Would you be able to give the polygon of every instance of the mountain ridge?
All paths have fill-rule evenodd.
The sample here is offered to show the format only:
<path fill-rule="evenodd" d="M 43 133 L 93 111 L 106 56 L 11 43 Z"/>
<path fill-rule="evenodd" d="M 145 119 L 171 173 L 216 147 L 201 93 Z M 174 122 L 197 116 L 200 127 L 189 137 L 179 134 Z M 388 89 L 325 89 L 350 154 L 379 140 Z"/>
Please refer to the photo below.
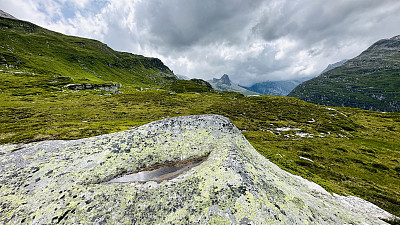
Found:
<path fill-rule="evenodd" d="M 341 66 L 324 73 L 317 77 L 303 83 L 293 90 L 288 96 L 297 97 L 303 100 L 319 104 L 333 106 L 351 107 L 377 111 L 400 112 L 400 48 L 400 35 L 394 37 L 380 40 L 376 42 L 358 56 L 349 60 Z"/>
<path fill-rule="evenodd" d="M 268 95 L 275 95 L 286 96 L 296 87 L 300 84 L 308 80 L 313 78 L 314 76 L 312 77 L 307 77 L 299 79 L 292 80 L 276 81 L 268 81 L 260 82 L 256 83 L 249 87 L 241 86 L 242 87 L 248 90 L 256 92 L 261 94 Z M 346 59 L 332 64 L 329 64 L 320 74 L 326 72 L 344 64 L 347 60 Z"/>
<path fill-rule="evenodd" d="M 21 24 L 5 19 L 0 21 L 0 35 L 6 35 L 8 47 L 0 51 L 5 54 L 8 67 L 0 65 L 0 143 L 8 144 L 0 148 L 0 157 L 19 156 L 16 160 L 33 160 L 37 155 L 23 155 L 40 141 L 51 140 L 73 140 L 134 129 L 140 126 L 160 119 L 182 115 L 217 114 L 228 117 L 260 154 L 287 171 L 317 183 L 332 193 L 357 195 L 395 214 L 400 215 L 399 199 L 400 182 L 399 127 L 398 114 L 374 112 L 350 108 L 326 107 L 305 102 L 298 99 L 275 96 L 243 97 L 240 93 L 210 91 L 208 83 L 201 80 L 183 81 L 174 81 L 174 75 L 162 72 L 144 58 L 115 53 L 105 45 L 82 38 L 58 36 L 25 23 Z M 32 187 L 56 178 L 56 174 L 43 175 L 43 164 L 26 169 L 36 177 L 21 180 Z M 37 217 L 41 212 L 54 214 L 54 223 L 68 219 L 75 211 L 58 207 L 53 211 L 39 211 Z M 87 207 L 80 200 L 83 194 L 59 196 L 54 190 L 50 197 L 61 202 L 66 201 L 80 206 Z M 117 55 L 116 64 L 105 65 L 111 60 L 95 61 L 94 57 L 102 58 L 103 52 Z M 164 156 L 164 151 L 158 151 L 148 156 L 143 162 Z M 94 155 L 89 153 L 82 162 L 90 168 Z M 131 80 L 123 82 L 121 89 L 114 72 Z M 10 199 L 20 207 L 41 202 L 26 202 Z M 145 142 L 136 135 L 126 143 Z M 109 146 L 115 149 L 114 156 L 126 146 Z M 114 168 L 113 173 L 121 175 L 126 173 L 123 169 Z M 115 88 L 120 89 L 114 94 L 99 88 L 110 89 Z M 63 47 L 69 48 L 53 48 L 61 38 Z M 52 147 L 51 143 L 66 143 L 67 141 L 49 141 L 47 146 Z M 15 223 L 33 220 L 33 216 L 29 218 L 22 218 Z M 23 29 L 6 32 L 15 25 Z M 106 199 L 96 206 L 107 207 Z M 86 88 L 82 90 L 68 89 L 70 83 L 77 89 Z M 165 148 L 165 152 L 169 152 L 176 147 Z M 79 153 L 70 148 L 69 153 Z M 9 177 L 0 182 L 10 182 Z M 149 133 L 151 141 L 156 137 Z M 64 178 L 70 173 L 61 173 Z M 22 183 L 9 183 L 17 186 Z M 3 207 L 9 202 L 0 203 Z M 206 149 L 212 150 L 213 144 Z M 39 45 L 32 44 L 39 40 Z M 2 45 L 5 39 L 0 38 Z M 131 60 L 138 64 L 130 64 Z M 26 147 L 22 142 L 29 143 Z M 108 188 L 105 193 L 110 193 Z"/>

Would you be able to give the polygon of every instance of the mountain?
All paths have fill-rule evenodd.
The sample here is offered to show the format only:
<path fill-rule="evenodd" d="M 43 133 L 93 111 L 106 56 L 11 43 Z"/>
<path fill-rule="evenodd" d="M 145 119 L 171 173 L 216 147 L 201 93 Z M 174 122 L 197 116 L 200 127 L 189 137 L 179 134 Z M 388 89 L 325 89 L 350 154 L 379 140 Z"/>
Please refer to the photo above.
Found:
<path fill-rule="evenodd" d="M 250 91 L 232 82 L 227 74 L 224 74 L 220 79 L 214 78 L 212 80 L 208 80 L 208 81 L 215 90 L 223 91 L 238 92 L 246 96 L 251 95 L 258 95 L 260 94 L 252 91 Z"/>
<path fill-rule="evenodd" d="M 207 91 L 203 86 L 191 81 L 180 81 L 162 61 L 156 58 L 146 57 L 129 53 L 115 51 L 99 41 L 65 35 L 42 28 L 29 22 L 17 20 L 10 15 L 2 12 L 3 17 L 0 17 L 0 65 L 3 71 L 10 73 L 21 71 L 35 75 L 32 81 L 45 84 L 49 88 L 58 89 L 66 87 L 71 87 L 75 89 L 95 89 L 106 85 L 117 84 L 120 90 L 154 88 L 171 89 L 185 85 L 189 88 L 185 90 L 198 92 Z M 34 89 L 30 84 L 26 87 Z M 14 75 L 13 79 L 18 79 Z"/>
<path fill-rule="evenodd" d="M 338 62 L 331 64 L 328 65 L 327 68 L 324 69 L 319 75 L 320 75 L 331 70 L 343 65 L 344 63 L 348 61 L 348 59 L 343 59 L 345 60 L 342 60 Z"/>
<path fill-rule="evenodd" d="M 380 40 L 356 57 L 348 61 L 341 66 L 326 72 L 315 78 L 303 83 L 294 89 L 288 96 L 296 97 L 309 102 L 325 105 L 336 106 L 352 107 L 378 111 L 393 112 L 400 112 L 400 35 L 392 38 Z"/>
<path fill-rule="evenodd" d="M 37 143 L 32 146 L 22 146 L 19 150 L 0 156 L 0 180 L 1 184 L 0 201 L 2 208 L 0 219 L 2 224 L 180 224 L 386 224 L 382 219 L 396 218 L 389 213 L 370 203 L 357 197 L 333 195 L 318 185 L 283 170 L 258 153 L 235 126 L 225 117 L 214 115 L 202 115 L 170 118 L 144 125 L 132 130 L 73 141 L 63 141 L 57 140 Z"/>
<path fill-rule="evenodd" d="M 385 113 L 363 110 L 355 108 L 325 107 L 293 98 L 266 95 L 247 97 L 235 92 L 212 92 L 210 84 L 202 80 L 178 80 L 158 59 L 114 51 L 98 41 L 64 35 L 46 30 L 26 22 L 2 18 L 0 24 L 0 97 L 0 170 L 5 172 L 0 172 L 0 220 L 2 224 L 51 223 L 67 224 L 69 220 L 82 221 L 82 209 L 88 210 L 86 216 L 95 223 L 102 223 L 102 219 L 110 221 L 115 210 L 115 216 L 121 218 L 123 213 L 114 207 L 114 202 L 128 213 L 137 210 L 145 218 L 159 209 L 140 205 L 147 202 L 141 196 L 167 198 L 172 205 L 166 206 L 162 203 L 160 213 L 165 214 L 165 208 L 171 209 L 170 219 L 178 218 L 185 224 L 186 213 L 174 199 L 179 196 L 181 200 L 207 199 L 197 209 L 223 216 L 225 211 L 215 211 L 227 201 L 239 197 L 233 209 L 239 209 L 237 218 L 245 218 L 241 214 L 251 213 L 250 206 L 254 206 L 250 193 L 265 193 L 264 190 L 287 190 L 283 184 L 302 184 L 292 181 L 300 176 L 319 185 L 332 194 L 356 195 L 400 217 L 400 144 L 399 113 Z M 164 181 L 159 184 L 148 182 L 134 187 L 129 184 L 89 183 L 105 176 L 117 179 L 137 168 L 154 168 L 154 162 L 163 162 L 186 167 L 186 162 L 196 164 L 209 161 L 194 157 L 196 147 L 203 148 L 225 160 L 224 155 L 234 164 L 227 164 L 223 160 L 220 167 L 241 177 L 250 174 L 252 183 L 246 183 L 246 189 L 220 185 L 225 179 L 224 174 L 213 174 L 205 164 L 201 164 L 193 170 L 204 170 L 208 177 L 186 180 L 194 186 L 201 184 L 194 189 L 181 186 L 186 192 L 182 195 L 166 190 L 171 181 Z M 265 159 L 254 160 L 255 152 L 239 138 L 212 139 L 215 126 L 238 135 L 223 118 L 193 117 L 199 122 L 183 128 L 174 125 L 183 124 L 177 119 L 165 120 L 161 124 L 155 121 L 178 116 L 199 115 L 217 114 L 228 118 L 262 156 L 283 169 L 298 176 L 285 176 L 290 180 L 276 180 L 278 184 L 274 186 L 271 177 L 264 178 L 263 172 L 273 176 Z M 266 207 L 286 219 L 299 213 L 282 207 L 281 198 L 277 198 L 281 213 L 270 204 Z M 168 139 L 160 139 L 158 135 L 165 132 L 171 135 L 179 135 L 175 143 Z M 286 194 L 283 202 L 291 206 L 298 200 Z M 120 131 L 133 132 L 133 136 L 119 135 Z M 298 204 L 302 211 L 308 212 L 308 205 Z M 154 128 L 147 130 L 140 126 L 148 124 Z M 254 208 L 255 212 L 267 205 L 261 204 Z M 309 201 L 313 192 L 304 191 Z M 141 195 L 136 199 L 134 192 L 140 189 Z M 310 214 L 302 214 L 304 220 L 309 220 Z M 92 148 L 91 142 L 104 149 Z M 192 136 L 198 136 L 197 142 L 192 142 Z M 184 148 L 190 155 L 180 154 Z M 131 160 L 139 160 L 137 164 L 130 164 Z M 102 211 L 99 218 L 92 215 Z M 188 131 L 197 129 L 201 132 L 193 133 Z M 184 164 L 180 165 L 176 160 L 182 159 Z M 190 175 L 190 171 L 176 179 Z M 212 178 L 204 183 L 201 178 Z M 168 197 L 153 194 L 166 193 Z M 98 138 L 104 141 L 90 142 Z M 229 197 L 223 193 L 236 194 Z M 138 148 L 147 150 L 137 152 Z"/>
<path fill-rule="evenodd" d="M 186 80 L 190 80 L 190 78 L 184 75 L 181 75 L 177 74 L 175 75 L 179 78 L 177 79 Z"/>
<path fill-rule="evenodd" d="M 295 80 L 277 81 L 268 81 L 256 83 L 249 87 L 241 86 L 242 87 L 248 90 L 266 95 L 275 95 L 286 96 L 296 87 L 303 82 L 307 80 L 311 79 L 311 77 L 308 77 L 304 78 Z M 328 65 L 328 66 L 321 74 L 344 64 L 347 60 L 342 60 L 342 61 L 332 64 Z"/>
<path fill-rule="evenodd" d="M 303 81 L 297 80 L 289 80 L 287 81 L 268 81 L 257 83 L 249 87 L 247 87 L 241 86 L 244 88 L 248 90 L 266 95 L 276 95 L 285 96 L 298 85 Z"/>

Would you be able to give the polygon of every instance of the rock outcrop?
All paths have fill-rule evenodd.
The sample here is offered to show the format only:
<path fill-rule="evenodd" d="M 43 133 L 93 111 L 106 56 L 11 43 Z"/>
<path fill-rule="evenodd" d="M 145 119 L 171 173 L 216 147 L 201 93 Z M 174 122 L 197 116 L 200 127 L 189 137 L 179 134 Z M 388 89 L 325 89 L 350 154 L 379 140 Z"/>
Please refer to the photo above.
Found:
<path fill-rule="evenodd" d="M 122 84 L 118 83 L 112 83 L 108 84 L 69 84 L 64 87 L 73 90 L 87 90 L 98 89 L 114 93 L 118 93 L 119 92 L 118 89 L 122 87 Z"/>
<path fill-rule="evenodd" d="M 48 141 L 27 145 L 9 145 L 0 147 L 0 224 L 47 224 L 51 223 L 74 224 L 320 224 L 386 224 L 378 218 L 390 218 L 390 214 L 359 198 L 332 195 L 316 184 L 284 171 L 260 155 L 228 119 L 218 115 L 205 115 L 170 118 L 151 123 L 132 130 L 73 141 Z M 196 166 L 168 180 L 143 182 L 113 183 L 107 181 L 144 169 L 169 163 L 188 161 L 203 157 L 204 161 L 198 162 Z"/>
<path fill-rule="evenodd" d="M 212 80 L 208 80 L 208 81 L 215 90 L 224 91 L 238 92 L 246 96 L 251 95 L 258 95 L 260 94 L 246 89 L 232 82 L 227 74 L 224 74 L 220 79 L 214 78 Z"/>

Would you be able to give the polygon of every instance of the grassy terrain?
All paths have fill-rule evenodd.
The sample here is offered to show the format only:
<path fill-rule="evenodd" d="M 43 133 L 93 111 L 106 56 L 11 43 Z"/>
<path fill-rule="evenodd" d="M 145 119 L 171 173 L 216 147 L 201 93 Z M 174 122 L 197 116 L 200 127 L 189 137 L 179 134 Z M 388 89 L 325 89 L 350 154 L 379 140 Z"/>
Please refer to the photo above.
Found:
<path fill-rule="evenodd" d="M 27 142 L 54 139 L 76 139 L 125 130 L 156 120 L 174 116 L 200 114 L 219 114 L 230 118 L 259 152 L 282 168 L 316 182 L 332 192 L 357 195 L 372 202 L 400 217 L 400 131 L 400 113 L 383 113 L 347 108 L 337 108 L 333 109 L 309 103 L 293 98 L 273 96 L 247 97 L 231 92 L 212 92 L 208 84 L 200 80 L 180 81 L 168 76 L 173 74 L 162 62 L 156 59 L 124 53 L 115 52 L 99 42 L 80 38 L 69 37 L 40 28 L 29 23 L 0 19 L 0 78 L 0 144 Z M 113 94 L 97 89 L 77 91 L 70 90 L 64 85 L 82 83 L 100 84 L 112 82 L 122 82 L 121 94 Z"/>
<path fill-rule="evenodd" d="M 314 181 L 331 191 L 342 194 L 354 194 L 370 201 L 395 214 L 400 216 L 400 140 L 400 113 L 383 113 L 347 108 L 339 108 L 333 109 L 304 102 L 294 98 L 266 96 L 256 97 L 246 97 L 233 93 L 190 92 L 173 94 L 165 90 L 150 89 L 141 91 L 134 90 L 120 94 L 108 95 L 104 91 L 96 90 L 84 91 L 58 90 L 44 82 L 42 86 L 28 84 L 30 79 L 43 79 L 39 75 L 7 73 L 0 73 L 8 88 L 2 84 L 0 98 L 0 143 L 8 143 L 27 142 L 52 139 L 74 139 L 129 129 L 149 122 L 167 117 L 185 115 L 214 113 L 229 117 L 258 151 L 280 167 Z M 21 89 L 19 85 L 27 86 Z"/>

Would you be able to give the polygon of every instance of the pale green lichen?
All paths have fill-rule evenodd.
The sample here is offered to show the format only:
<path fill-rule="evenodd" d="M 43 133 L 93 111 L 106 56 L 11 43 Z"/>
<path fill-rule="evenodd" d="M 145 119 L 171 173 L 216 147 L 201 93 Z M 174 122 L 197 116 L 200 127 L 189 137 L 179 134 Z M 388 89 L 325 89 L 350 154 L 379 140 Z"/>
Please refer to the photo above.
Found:
<path fill-rule="evenodd" d="M 300 178 L 283 171 L 257 153 L 236 128 L 225 118 L 213 115 L 172 118 L 146 125 L 133 130 L 76 141 L 64 142 L 60 141 L 48 142 L 14 152 L 10 152 L 0 156 L 0 183 L 1 187 L 0 202 L 2 209 L 0 213 L 0 222 L 6 224 L 30 223 L 35 224 L 61 223 L 66 224 L 133 224 L 245 224 L 249 223 L 260 224 L 341 224 L 384 223 L 378 219 L 343 207 L 329 193 L 319 190 Z M 173 179 L 161 182 L 133 183 L 102 183 L 120 175 L 167 162 L 179 161 L 209 155 L 206 161 Z"/>

